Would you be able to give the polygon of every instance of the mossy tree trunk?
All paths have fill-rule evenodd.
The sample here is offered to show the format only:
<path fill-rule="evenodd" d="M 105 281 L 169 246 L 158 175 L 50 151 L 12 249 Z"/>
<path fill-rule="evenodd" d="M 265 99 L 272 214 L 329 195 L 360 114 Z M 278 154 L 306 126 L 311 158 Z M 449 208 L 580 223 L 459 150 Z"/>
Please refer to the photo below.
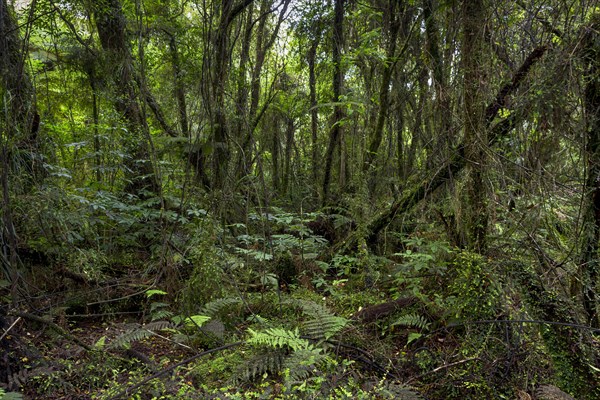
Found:
<path fill-rule="evenodd" d="M 463 96 L 464 106 L 463 110 L 464 124 L 465 155 L 467 162 L 467 171 L 466 196 L 463 203 L 464 213 L 466 220 L 463 224 L 467 239 L 468 246 L 474 250 L 481 253 L 486 250 L 486 235 L 488 220 L 487 204 L 485 192 L 484 180 L 486 160 L 485 150 L 488 142 L 485 124 L 485 108 L 483 96 L 486 78 L 484 63 L 485 56 L 484 45 L 485 15 L 484 2 L 480 0 L 463 0 L 463 59 L 464 79 Z"/>
<path fill-rule="evenodd" d="M 333 91 L 333 116 L 330 130 L 328 146 L 326 152 L 322 194 L 323 198 L 323 204 L 327 204 L 329 200 L 331 178 L 334 161 L 335 148 L 341 145 L 341 141 L 342 129 L 341 124 L 343 117 L 343 111 L 340 103 L 342 92 L 343 78 L 342 54 L 344 39 L 343 31 L 344 15 L 344 0 L 335 0 L 334 9 L 333 39 L 332 63 L 334 68 L 332 85 Z"/>
<path fill-rule="evenodd" d="M 35 94 L 33 85 L 26 69 L 27 51 L 19 35 L 19 28 L 12 11 L 9 7 L 6 0 L 0 0 L 0 7 L 0 97 L 2 130 L 3 142 L 13 146 L 13 156 L 25 156 L 22 160 L 15 159 L 11 164 L 18 165 L 21 171 L 25 170 L 30 177 L 35 177 L 36 173 L 40 172 L 41 165 L 37 156 L 40 119 L 35 102 Z"/>
<path fill-rule="evenodd" d="M 129 40 L 126 29 L 126 19 L 119 0 L 99 0 L 93 3 L 93 8 L 98 35 L 105 54 L 105 65 L 107 69 L 107 75 L 112 77 L 115 96 L 114 105 L 118 114 L 123 118 L 129 134 L 123 140 L 127 154 L 124 162 L 128 181 L 126 188 L 126 192 L 146 198 L 148 192 L 159 193 L 160 189 L 150 157 L 150 135 L 147 121 L 139 100 L 139 89 L 135 81 L 134 65 Z"/>
<path fill-rule="evenodd" d="M 600 36 L 597 31 L 600 27 L 600 15 L 592 17 L 592 22 L 587 30 L 587 36 L 585 41 L 584 60 L 586 69 L 584 78 L 585 86 L 585 108 L 587 127 L 587 133 L 585 151 L 587 166 L 585 184 L 585 200 L 583 206 L 583 236 L 580 263 L 580 269 L 581 275 L 579 279 L 581 283 L 583 303 L 589 323 L 596 328 L 600 327 L 600 322 L 598 314 L 598 281 L 600 265 L 598 257 L 600 234 L 600 75 Z"/>
<path fill-rule="evenodd" d="M 18 287 L 19 277 L 17 268 L 19 263 L 18 250 L 18 239 L 13 216 L 11 193 L 16 185 L 11 173 L 16 172 L 21 174 L 21 191 L 29 191 L 37 180 L 43 177 L 42 163 L 38 153 L 38 136 L 40 119 L 35 102 L 35 92 L 26 68 L 27 53 L 23 50 L 27 48 L 20 37 L 17 22 L 6 0 L 0 0 L 0 172 L 0 179 L 2 202 L 0 209 L 2 220 L 0 235 L 0 278 L 3 274 L 11 284 L 11 293 L 15 302 L 19 296 Z"/>

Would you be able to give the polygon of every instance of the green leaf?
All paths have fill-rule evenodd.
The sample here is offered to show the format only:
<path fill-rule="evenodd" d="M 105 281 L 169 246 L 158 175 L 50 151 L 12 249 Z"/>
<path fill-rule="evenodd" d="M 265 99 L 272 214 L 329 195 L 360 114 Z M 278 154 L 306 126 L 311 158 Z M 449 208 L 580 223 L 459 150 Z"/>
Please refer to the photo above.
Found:
<path fill-rule="evenodd" d="M 167 292 L 160 290 L 154 289 L 150 289 L 152 290 L 147 290 L 146 293 L 147 298 L 150 298 L 155 295 L 164 295 L 168 294 Z"/>
<path fill-rule="evenodd" d="M 188 317 L 184 320 L 187 327 L 188 326 L 194 326 L 201 327 L 203 324 L 211 319 L 211 317 L 203 315 L 196 315 Z"/>
<path fill-rule="evenodd" d="M 410 332 L 408 336 L 407 343 L 408 344 L 409 344 L 423 336 L 421 333 L 415 332 Z"/>
<path fill-rule="evenodd" d="M 106 336 L 102 336 L 94 345 L 95 348 L 100 350 L 104 348 L 106 343 Z"/>

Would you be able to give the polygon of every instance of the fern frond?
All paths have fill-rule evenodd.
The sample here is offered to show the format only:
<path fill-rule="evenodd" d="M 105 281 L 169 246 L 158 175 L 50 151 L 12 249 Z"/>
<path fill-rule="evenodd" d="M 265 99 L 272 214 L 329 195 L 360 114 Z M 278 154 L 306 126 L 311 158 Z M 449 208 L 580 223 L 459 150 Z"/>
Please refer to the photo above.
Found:
<path fill-rule="evenodd" d="M 293 331 L 280 328 L 270 328 L 263 331 L 255 331 L 251 329 L 248 330 L 251 336 L 247 342 L 254 345 L 261 345 L 279 349 L 288 347 L 295 351 L 310 348 L 310 344 L 306 339 L 302 339 L 297 328 Z"/>
<path fill-rule="evenodd" d="M 311 301 L 301 300 L 297 300 L 293 302 L 302 308 L 302 310 L 305 315 L 312 318 L 304 322 L 303 329 L 307 336 L 320 340 L 327 340 L 334 336 L 346 326 L 349 321 L 345 318 L 336 316 L 328 309 L 322 305 Z"/>
<path fill-rule="evenodd" d="M 424 330 L 428 329 L 431 323 L 421 315 L 413 314 L 408 314 L 400 317 L 390 326 L 402 326 L 410 328 L 415 328 L 420 330 Z"/>
<path fill-rule="evenodd" d="M 240 304 L 241 302 L 240 298 L 230 297 L 225 298 L 220 298 L 205 304 L 200 311 L 200 313 L 207 316 L 214 317 L 220 313 L 225 309 L 231 306 Z"/>
<path fill-rule="evenodd" d="M 114 339 L 108 347 L 109 349 L 124 348 L 129 348 L 132 343 L 145 339 L 153 335 L 155 331 L 159 331 L 169 329 L 174 327 L 174 323 L 167 321 L 154 321 L 142 326 L 138 324 L 133 324 L 132 327 L 122 334 Z"/>
<path fill-rule="evenodd" d="M 162 320 L 158 321 L 153 321 L 144 325 L 143 326 L 144 329 L 151 331 L 160 331 L 173 328 L 176 326 L 172 323 L 173 322 Z"/>
<path fill-rule="evenodd" d="M 19 393 L 15 392 L 4 392 L 4 390 L 2 389 L 0 389 L 0 399 L 3 400 L 23 400 L 23 395 Z"/>
<path fill-rule="evenodd" d="M 108 347 L 109 349 L 124 348 L 129 348 L 133 342 L 139 341 L 149 337 L 153 335 L 154 332 L 141 328 L 129 331 L 128 331 L 115 338 L 112 342 Z"/>
<path fill-rule="evenodd" d="M 163 309 L 162 310 L 158 310 L 152 313 L 151 321 L 164 320 L 170 318 L 174 315 L 173 312 Z"/>
<path fill-rule="evenodd" d="M 294 352 L 285 358 L 283 365 L 283 369 L 287 369 L 289 372 L 288 383 L 291 383 L 300 381 L 304 381 L 309 378 L 316 368 L 317 365 L 323 361 L 326 357 L 320 348 L 314 348 L 310 349 L 302 349 Z"/>
<path fill-rule="evenodd" d="M 275 374 L 282 370 L 284 359 L 284 353 L 281 349 L 260 354 L 250 360 L 241 367 L 233 377 L 234 382 L 239 382 L 244 381 L 246 382 L 254 380 L 262 376 L 266 373 Z"/>

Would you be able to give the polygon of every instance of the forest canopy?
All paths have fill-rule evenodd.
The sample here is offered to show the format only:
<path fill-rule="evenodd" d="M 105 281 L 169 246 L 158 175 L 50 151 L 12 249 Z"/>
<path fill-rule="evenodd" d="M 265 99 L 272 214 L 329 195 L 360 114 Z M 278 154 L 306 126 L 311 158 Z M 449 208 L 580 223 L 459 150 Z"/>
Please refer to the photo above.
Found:
<path fill-rule="evenodd" d="M 600 399 L 600 3 L 595 1 L 371 0 L 0 0 L 0 398 L 133 398 L 202 399 L 207 398 Z"/>

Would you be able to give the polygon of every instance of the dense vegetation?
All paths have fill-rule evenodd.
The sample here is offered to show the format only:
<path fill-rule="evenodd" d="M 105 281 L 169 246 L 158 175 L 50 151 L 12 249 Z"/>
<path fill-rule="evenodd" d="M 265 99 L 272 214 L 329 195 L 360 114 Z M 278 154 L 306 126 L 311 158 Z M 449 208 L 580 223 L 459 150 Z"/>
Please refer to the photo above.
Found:
<path fill-rule="evenodd" d="M 593 1 L 367 0 L 0 0 L 0 399 L 234 398 L 565 399 L 600 399 L 600 5 Z"/>

